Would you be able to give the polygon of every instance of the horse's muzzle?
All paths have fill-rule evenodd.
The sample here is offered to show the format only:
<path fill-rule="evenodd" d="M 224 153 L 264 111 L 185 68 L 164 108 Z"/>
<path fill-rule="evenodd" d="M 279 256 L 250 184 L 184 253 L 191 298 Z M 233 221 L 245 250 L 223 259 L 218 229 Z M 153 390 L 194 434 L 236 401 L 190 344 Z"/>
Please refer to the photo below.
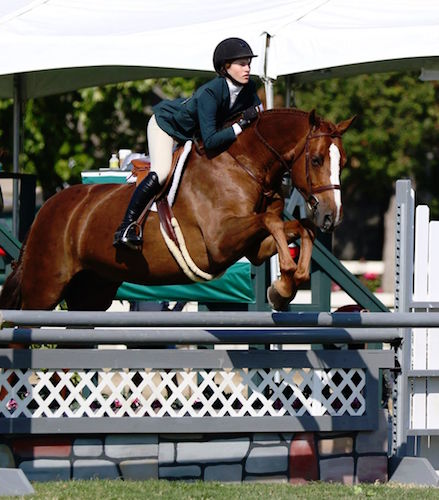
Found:
<path fill-rule="evenodd" d="M 336 220 L 332 213 L 328 213 L 324 215 L 323 216 L 323 217 L 320 224 L 317 224 L 319 228 L 320 228 L 322 232 L 331 232 L 341 223 L 342 219 L 342 217 L 338 217 Z"/>

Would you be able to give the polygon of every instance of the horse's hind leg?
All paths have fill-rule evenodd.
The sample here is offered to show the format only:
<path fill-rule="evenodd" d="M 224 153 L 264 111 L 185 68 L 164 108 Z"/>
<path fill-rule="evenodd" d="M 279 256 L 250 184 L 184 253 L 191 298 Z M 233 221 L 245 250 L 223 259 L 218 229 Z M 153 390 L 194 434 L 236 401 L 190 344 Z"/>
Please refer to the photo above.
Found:
<path fill-rule="evenodd" d="M 67 276 L 52 275 L 50 271 L 44 273 L 37 271 L 30 272 L 28 265 L 24 270 L 21 295 L 21 308 L 28 310 L 52 310 L 61 302 L 64 289 L 68 280 Z"/>
<path fill-rule="evenodd" d="M 91 311 L 89 310 L 101 311 L 105 310 L 110 306 L 119 284 L 110 283 L 100 278 L 90 271 L 81 271 L 74 276 L 63 292 L 63 297 L 66 302 L 68 310 L 72 311 L 76 310 Z M 60 394 L 63 399 L 67 398 L 66 388 L 62 388 Z M 55 384 L 59 382 L 60 378 L 55 373 L 54 380 Z M 64 372 L 70 371 L 65 368 Z M 79 344 L 75 347 L 81 347 Z"/>
<path fill-rule="evenodd" d="M 103 311 L 109 308 L 115 296 L 120 283 L 111 282 L 102 278 L 90 271 L 84 270 L 74 276 L 64 291 L 64 298 L 67 304 L 67 309 L 72 310 Z"/>

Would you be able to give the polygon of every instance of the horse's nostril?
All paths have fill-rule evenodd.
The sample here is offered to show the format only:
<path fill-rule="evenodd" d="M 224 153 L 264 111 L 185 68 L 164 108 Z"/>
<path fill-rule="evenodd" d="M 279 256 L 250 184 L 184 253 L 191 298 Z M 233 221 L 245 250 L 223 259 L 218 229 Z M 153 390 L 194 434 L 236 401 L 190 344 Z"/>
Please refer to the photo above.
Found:
<path fill-rule="evenodd" d="M 324 223 L 327 227 L 331 226 L 333 222 L 333 218 L 332 215 L 328 214 L 324 216 Z"/>
<path fill-rule="evenodd" d="M 321 229 L 325 232 L 331 232 L 334 228 L 334 219 L 332 215 L 328 214 L 323 217 L 323 223 L 321 227 Z"/>

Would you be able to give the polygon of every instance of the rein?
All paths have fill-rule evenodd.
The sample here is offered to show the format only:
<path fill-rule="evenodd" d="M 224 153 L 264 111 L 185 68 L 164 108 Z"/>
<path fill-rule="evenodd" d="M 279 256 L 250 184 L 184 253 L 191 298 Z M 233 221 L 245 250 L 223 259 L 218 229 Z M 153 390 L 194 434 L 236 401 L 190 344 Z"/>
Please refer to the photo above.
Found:
<path fill-rule="evenodd" d="M 275 193 L 273 189 L 267 187 L 264 177 L 259 177 L 248 167 L 235 157 L 228 151 L 228 152 L 239 166 L 255 181 L 262 187 L 262 193 L 264 197 L 269 198 L 273 197 L 274 193 Z M 287 172 L 288 170 L 288 164 L 279 152 L 272 146 L 268 143 L 259 131 L 257 126 L 260 120 L 260 116 L 258 116 L 255 126 L 255 132 L 257 136 L 262 143 L 279 161 L 282 165 Z"/>
<path fill-rule="evenodd" d="M 252 170 L 239 160 L 228 151 L 227 150 L 228 153 L 239 166 L 255 181 L 263 187 L 264 182 L 263 179 L 259 178 Z"/>

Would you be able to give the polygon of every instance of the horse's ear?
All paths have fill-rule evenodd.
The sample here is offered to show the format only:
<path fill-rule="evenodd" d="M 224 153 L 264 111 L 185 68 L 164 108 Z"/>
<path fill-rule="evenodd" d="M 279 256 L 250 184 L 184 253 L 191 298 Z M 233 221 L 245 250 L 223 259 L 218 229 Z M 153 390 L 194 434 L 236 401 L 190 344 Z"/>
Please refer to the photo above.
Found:
<path fill-rule="evenodd" d="M 341 135 L 345 133 L 347 129 L 351 126 L 355 119 L 356 119 L 357 115 L 355 115 L 349 119 L 343 121 L 337 124 L 336 127 L 337 130 L 340 134 Z"/>
<path fill-rule="evenodd" d="M 320 124 L 320 119 L 317 115 L 315 109 L 313 109 L 309 114 L 309 122 L 312 127 L 314 127 L 318 128 Z"/>

